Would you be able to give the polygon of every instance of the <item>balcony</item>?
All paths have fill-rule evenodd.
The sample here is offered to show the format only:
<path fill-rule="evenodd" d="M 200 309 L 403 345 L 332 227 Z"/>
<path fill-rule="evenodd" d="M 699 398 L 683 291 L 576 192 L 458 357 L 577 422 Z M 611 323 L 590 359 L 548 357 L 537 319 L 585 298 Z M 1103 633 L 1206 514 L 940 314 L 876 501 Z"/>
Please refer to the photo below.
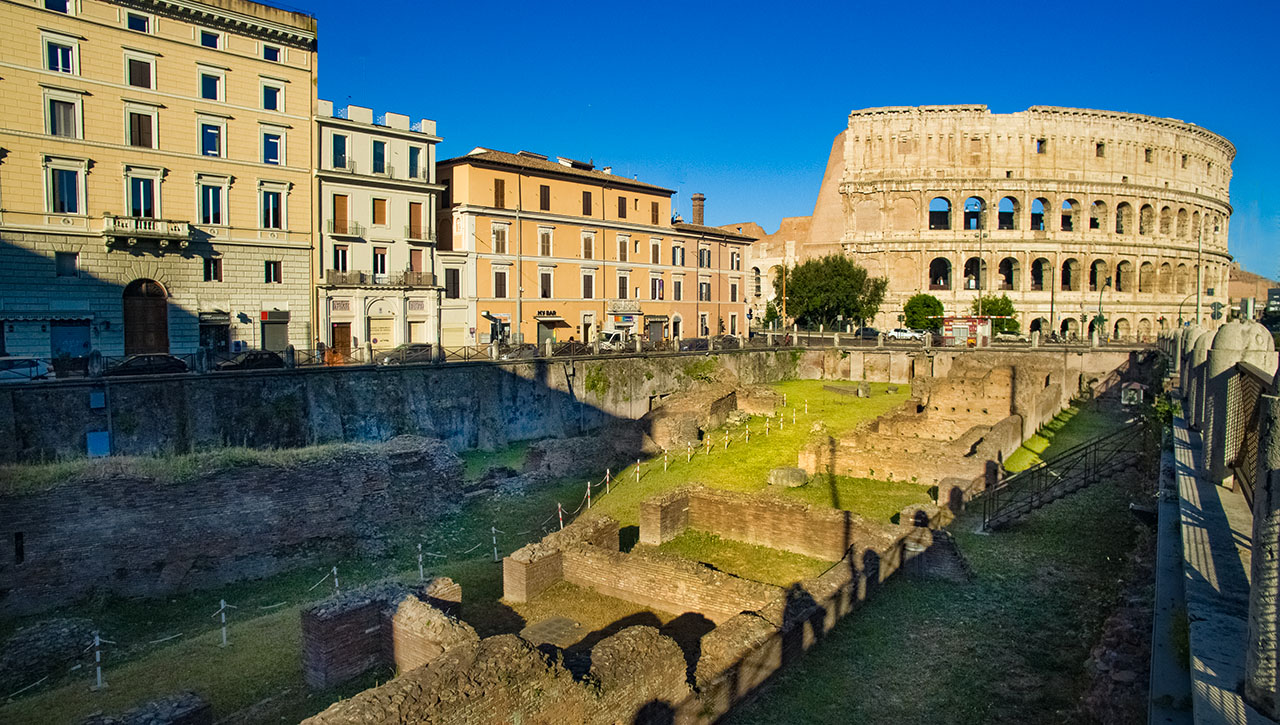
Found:
<path fill-rule="evenodd" d="M 437 286 L 435 275 L 427 272 L 407 271 L 389 274 L 377 274 L 361 271 L 343 271 L 330 269 L 325 271 L 325 285 L 336 287 L 396 287 L 413 288 L 432 287 Z"/>
<path fill-rule="evenodd" d="M 426 227 L 421 226 L 407 225 L 404 234 L 406 240 L 412 241 L 436 243 L 436 235 L 428 231 Z"/>
<path fill-rule="evenodd" d="M 103 215 L 103 235 L 109 238 L 109 242 L 123 242 L 131 247 L 141 240 L 156 240 L 162 244 L 170 244 L 184 249 L 190 241 L 190 227 L 189 222 L 141 217 Z"/>
<path fill-rule="evenodd" d="M 363 237 L 365 231 L 362 225 L 353 221 L 331 219 L 327 220 L 326 227 L 328 233 L 335 236 L 359 237 Z"/>

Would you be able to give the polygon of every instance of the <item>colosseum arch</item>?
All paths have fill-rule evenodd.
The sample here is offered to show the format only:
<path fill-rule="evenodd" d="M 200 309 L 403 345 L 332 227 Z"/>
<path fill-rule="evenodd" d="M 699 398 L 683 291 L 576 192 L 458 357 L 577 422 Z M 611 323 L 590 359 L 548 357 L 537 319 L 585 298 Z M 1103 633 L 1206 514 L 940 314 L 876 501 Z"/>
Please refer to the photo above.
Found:
<path fill-rule="evenodd" d="M 1079 219 L 1080 205 L 1078 201 L 1074 199 L 1066 199 L 1062 204 L 1060 224 L 1061 231 L 1066 232 L 1072 232 L 1078 230 L 1077 224 Z"/>
<path fill-rule="evenodd" d="M 1201 232 L 1200 212 L 1198 210 L 1192 213 L 1191 232 L 1192 238 L 1196 238 Z"/>
<path fill-rule="evenodd" d="M 929 271 L 929 290 L 952 290 L 952 263 L 947 257 L 936 257 L 930 262 Z"/>
<path fill-rule="evenodd" d="M 1116 206 L 1115 221 L 1115 225 L 1114 229 L 1116 234 L 1123 234 L 1132 233 L 1133 229 L 1132 210 L 1132 206 L 1126 202 L 1121 202 Z"/>
<path fill-rule="evenodd" d="M 1161 294 L 1171 294 L 1175 293 L 1172 264 L 1165 262 L 1160 265 L 1158 276 L 1158 289 Z"/>
<path fill-rule="evenodd" d="M 952 206 L 951 202 L 948 198 L 939 196 L 932 199 L 929 204 L 929 230 L 951 230 L 951 218 Z"/>
<path fill-rule="evenodd" d="M 1070 316 L 1063 319 L 1060 325 L 1059 331 L 1062 336 L 1069 339 L 1074 339 L 1079 337 L 1080 325 L 1079 321 L 1075 318 Z"/>
<path fill-rule="evenodd" d="M 856 203 L 854 207 L 855 221 L 855 227 L 858 232 L 867 233 L 873 233 L 881 230 L 881 215 L 878 203 L 871 199 L 865 199 Z"/>
<path fill-rule="evenodd" d="M 1177 213 L 1177 227 L 1176 236 L 1181 239 L 1188 239 L 1190 234 L 1189 229 L 1189 216 L 1186 208 L 1180 208 Z"/>
<path fill-rule="evenodd" d="M 1034 260 L 1031 265 L 1030 272 L 1030 290 L 1035 291 L 1041 291 L 1049 288 L 1053 280 L 1053 265 L 1048 259 L 1041 257 Z"/>
<path fill-rule="evenodd" d="M 1150 261 L 1145 261 L 1140 264 L 1138 282 L 1138 291 L 1141 293 L 1153 293 L 1156 289 L 1156 270 L 1154 265 Z"/>
<path fill-rule="evenodd" d="M 1113 338 L 1122 340 L 1129 338 L 1131 333 L 1131 326 L 1128 319 L 1122 317 L 1115 320 L 1113 331 Z"/>
<path fill-rule="evenodd" d="M 1037 317 L 1029 323 L 1028 332 L 1031 333 L 1038 332 L 1043 334 L 1050 329 L 1050 324 L 1049 320 L 1043 317 Z"/>
<path fill-rule="evenodd" d="M 1165 206 L 1161 209 L 1160 216 L 1160 224 L 1159 233 L 1163 236 L 1171 236 L 1173 232 L 1173 212 L 1169 206 Z"/>
<path fill-rule="evenodd" d="M 753 291 L 753 296 L 758 297 L 762 296 L 762 277 L 760 268 L 758 266 L 754 266 L 751 270 L 752 287 Z"/>
<path fill-rule="evenodd" d="M 1030 224 L 1030 230 L 1035 231 L 1046 231 L 1047 226 L 1046 219 L 1046 213 L 1050 203 L 1047 199 L 1040 197 L 1033 200 L 1031 205 Z"/>
<path fill-rule="evenodd" d="M 1105 260 L 1097 259 L 1090 265 L 1089 278 L 1089 292 L 1095 292 L 1099 291 L 1110 282 L 1109 265 Z"/>
<path fill-rule="evenodd" d="M 1155 213 L 1153 207 L 1149 204 L 1145 204 L 1140 208 L 1139 215 L 1139 222 L 1138 231 L 1139 235 L 1150 235 L 1154 233 L 1155 225 Z"/>
<path fill-rule="evenodd" d="M 1063 291 L 1080 291 L 1083 289 L 1084 277 L 1082 264 L 1077 258 L 1069 258 L 1063 261 L 1061 272 L 1061 282 L 1060 289 Z"/>
<path fill-rule="evenodd" d="M 1175 285 L 1176 293 L 1185 295 L 1189 293 L 1190 286 L 1189 281 L 1189 269 L 1185 263 L 1179 263 L 1176 269 L 1175 276 Z"/>
<path fill-rule="evenodd" d="M 1139 339 L 1145 341 L 1149 340 L 1152 334 L 1152 323 L 1150 319 L 1143 317 L 1137 323 L 1136 333 Z"/>
<path fill-rule="evenodd" d="M 986 202 L 982 197 L 976 196 L 972 196 L 965 199 L 963 210 L 963 228 L 966 230 L 983 230 L 987 228 L 986 223 L 987 206 Z"/>
<path fill-rule="evenodd" d="M 1089 229 L 1094 230 L 1102 230 L 1105 225 L 1107 217 L 1107 206 L 1104 201 L 1098 200 L 1091 205 L 1090 212 Z"/>
<path fill-rule="evenodd" d="M 1006 196 L 1000 199 L 998 211 L 997 228 L 1000 230 L 1016 230 L 1018 227 L 1018 221 L 1020 213 L 1020 202 L 1014 197 L 1010 196 Z"/>
<path fill-rule="evenodd" d="M 998 284 L 997 289 L 1002 290 L 1020 290 L 1020 264 L 1015 257 L 1004 257 L 998 264 Z"/>
<path fill-rule="evenodd" d="M 963 270 L 965 283 L 963 289 L 972 290 L 987 290 L 987 266 L 985 260 L 979 257 L 975 256 L 966 259 Z"/>
<path fill-rule="evenodd" d="M 1134 271 L 1133 264 L 1127 260 L 1122 260 L 1117 265 L 1113 283 L 1115 292 L 1132 292 L 1134 287 Z"/>

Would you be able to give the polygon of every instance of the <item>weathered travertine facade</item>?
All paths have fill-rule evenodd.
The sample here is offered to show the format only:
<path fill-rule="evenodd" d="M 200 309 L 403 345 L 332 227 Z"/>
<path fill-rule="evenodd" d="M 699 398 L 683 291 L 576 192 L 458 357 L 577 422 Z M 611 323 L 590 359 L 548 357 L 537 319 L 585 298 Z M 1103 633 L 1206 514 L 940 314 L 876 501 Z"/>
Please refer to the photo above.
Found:
<path fill-rule="evenodd" d="M 1194 318 L 1197 264 L 1203 268 L 1204 305 L 1200 324 L 1215 326 L 1208 304 L 1227 301 L 1229 189 L 1235 146 L 1220 136 L 1183 121 L 1127 113 L 1039 106 L 1018 113 L 992 114 L 985 105 L 872 108 L 851 112 L 847 129 L 836 138 L 808 232 L 801 241 L 801 259 L 842 251 L 874 274 L 890 278 L 889 294 L 874 324 L 894 328 L 907 298 L 920 291 L 940 297 L 948 313 L 967 313 L 980 291 L 1013 297 L 1023 329 L 1082 334 L 1101 310 L 1109 336 L 1145 336 Z M 752 265 L 751 274 L 769 275 L 769 270 Z"/>

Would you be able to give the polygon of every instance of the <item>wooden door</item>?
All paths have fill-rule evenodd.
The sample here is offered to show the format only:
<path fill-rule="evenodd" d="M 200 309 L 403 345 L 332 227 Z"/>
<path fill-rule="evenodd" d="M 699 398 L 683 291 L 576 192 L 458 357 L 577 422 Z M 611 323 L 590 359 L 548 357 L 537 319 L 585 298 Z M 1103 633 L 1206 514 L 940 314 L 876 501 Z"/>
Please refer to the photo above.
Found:
<path fill-rule="evenodd" d="M 132 281 L 125 289 L 123 295 L 125 355 L 151 353 L 169 353 L 167 307 L 167 293 L 159 283 L 148 279 Z"/>
<path fill-rule="evenodd" d="M 348 322 L 332 323 L 331 348 L 339 355 L 345 358 L 350 356 L 352 339 L 351 336 L 351 324 Z"/>

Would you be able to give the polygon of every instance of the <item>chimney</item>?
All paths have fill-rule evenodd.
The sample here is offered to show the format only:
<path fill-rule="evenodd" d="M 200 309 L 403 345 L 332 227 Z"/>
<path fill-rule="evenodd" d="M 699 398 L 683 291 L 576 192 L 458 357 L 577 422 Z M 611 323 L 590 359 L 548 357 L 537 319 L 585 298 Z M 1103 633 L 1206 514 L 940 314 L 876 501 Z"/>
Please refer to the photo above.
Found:
<path fill-rule="evenodd" d="M 692 206 L 692 223 L 696 225 L 704 225 L 704 214 L 705 196 L 700 193 L 696 193 L 691 196 Z"/>

